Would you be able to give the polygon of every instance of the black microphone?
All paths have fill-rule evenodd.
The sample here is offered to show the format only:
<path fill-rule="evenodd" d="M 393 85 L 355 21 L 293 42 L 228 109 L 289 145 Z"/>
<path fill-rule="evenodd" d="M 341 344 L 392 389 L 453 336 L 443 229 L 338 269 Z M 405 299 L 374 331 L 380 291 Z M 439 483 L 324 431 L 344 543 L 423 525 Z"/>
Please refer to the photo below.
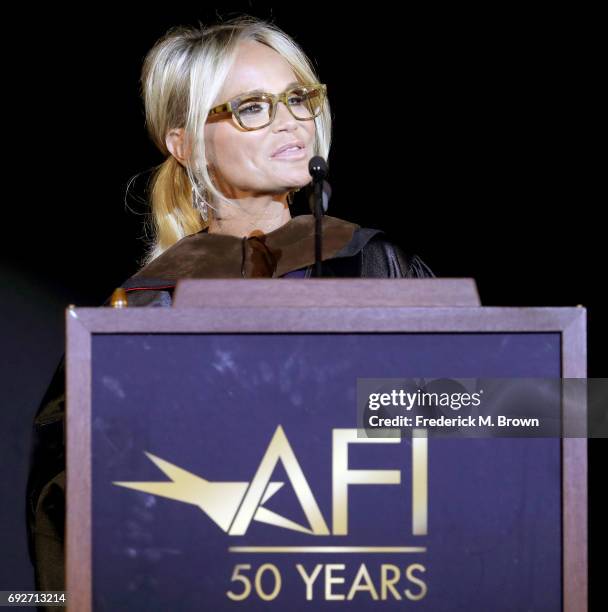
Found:
<path fill-rule="evenodd" d="M 315 218 L 315 272 L 314 276 L 318 278 L 322 275 L 321 267 L 322 255 L 322 219 L 324 212 L 324 208 L 323 204 L 324 198 L 324 189 L 325 177 L 328 172 L 328 167 L 326 162 L 321 156 L 314 156 L 309 162 L 309 173 L 313 180 L 313 211 Z M 330 198 L 328 194 L 327 200 Z"/>
<path fill-rule="evenodd" d="M 309 160 L 309 173 L 313 179 L 314 182 L 319 182 L 323 180 L 326 176 L 328 172 L 328 168 L 327 163 L 321 156 L 315 156 Z"/>

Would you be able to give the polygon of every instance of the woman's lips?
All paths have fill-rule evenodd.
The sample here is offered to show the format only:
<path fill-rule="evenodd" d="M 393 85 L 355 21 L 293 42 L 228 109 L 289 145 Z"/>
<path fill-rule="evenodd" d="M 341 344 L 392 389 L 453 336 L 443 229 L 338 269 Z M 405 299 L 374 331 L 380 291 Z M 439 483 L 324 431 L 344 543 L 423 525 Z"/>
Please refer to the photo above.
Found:
<path fill-rule="evenodd" d="M 306 150 L 303 148 L 293 148 L 291 149 L 287 149 L 283 151 L 272 156 L 273 159 L 277 159 L 296 160 L 302 159 L 306 157 Z"/>
<path fill-rule="evenodd" d="M 306 148 L 303 142 L 299 141 L 293 141 L 278 148 L 270 157 L 274 159 L 301 159 L 306 156 Z"/>

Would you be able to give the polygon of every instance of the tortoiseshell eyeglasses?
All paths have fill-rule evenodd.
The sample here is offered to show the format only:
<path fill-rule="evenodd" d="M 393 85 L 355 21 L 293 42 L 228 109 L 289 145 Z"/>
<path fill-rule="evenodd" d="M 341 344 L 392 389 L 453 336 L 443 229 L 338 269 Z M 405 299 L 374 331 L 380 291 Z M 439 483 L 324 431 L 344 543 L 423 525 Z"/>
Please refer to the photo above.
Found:
<path fill-rule="evenodd" d="M 326 84 L 313 84 L 311 85 L 297 85 L 278 95 L 262 92 L 253 92 L 245 93 L 211 109 L 208 116 L 231 113 L 242 128 L 249 131 L 263 128 L 271 124 L 275 118 L 278 102 L 283 102 L 291 114 L 296 120 L 303 121 L 312 120 L 322 112 L 326 94 Z"/>

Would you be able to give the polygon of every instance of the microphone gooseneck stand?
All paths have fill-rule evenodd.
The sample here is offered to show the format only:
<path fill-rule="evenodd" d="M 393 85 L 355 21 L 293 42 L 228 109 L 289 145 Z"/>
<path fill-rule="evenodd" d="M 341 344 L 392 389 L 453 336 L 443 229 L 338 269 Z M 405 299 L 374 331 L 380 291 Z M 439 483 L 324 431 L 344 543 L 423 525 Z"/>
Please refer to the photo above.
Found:
<path fill-rule="evenodd" d="M 319 278 L 322 276 L 321 266 L 322 256 L 322 217 L 327 208 L 324 201 L 325 190 L 328 199 L 330 191 L 329 184 L 324 180 L 328 171 L 328 167 L 326 162 L 321 156 L 314 156 L 309 162 L 309 172 L 313 180 L 313 195 L 312 202 L 310 202 L 312 211 L 315 217 L 315 260 L 314 277 Z"/>

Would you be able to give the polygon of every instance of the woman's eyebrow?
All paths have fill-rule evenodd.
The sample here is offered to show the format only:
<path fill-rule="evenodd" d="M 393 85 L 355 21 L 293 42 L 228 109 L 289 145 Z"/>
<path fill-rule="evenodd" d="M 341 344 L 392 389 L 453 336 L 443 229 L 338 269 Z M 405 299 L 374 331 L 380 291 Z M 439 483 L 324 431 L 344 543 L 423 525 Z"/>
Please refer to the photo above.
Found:
<path fill-rule="evenodd" d="M 249 90 L 238 95 L 243 96 L 253 94 L 257 94 L 270 93 L 262 89 L 255 89 L 253 90 Z M 297 81 L 290 82 L 292 83 L 287 84 L 283 90 L 284 91 L 286 91 L 293 87 L 301 86 L 301 82 Z"/>

